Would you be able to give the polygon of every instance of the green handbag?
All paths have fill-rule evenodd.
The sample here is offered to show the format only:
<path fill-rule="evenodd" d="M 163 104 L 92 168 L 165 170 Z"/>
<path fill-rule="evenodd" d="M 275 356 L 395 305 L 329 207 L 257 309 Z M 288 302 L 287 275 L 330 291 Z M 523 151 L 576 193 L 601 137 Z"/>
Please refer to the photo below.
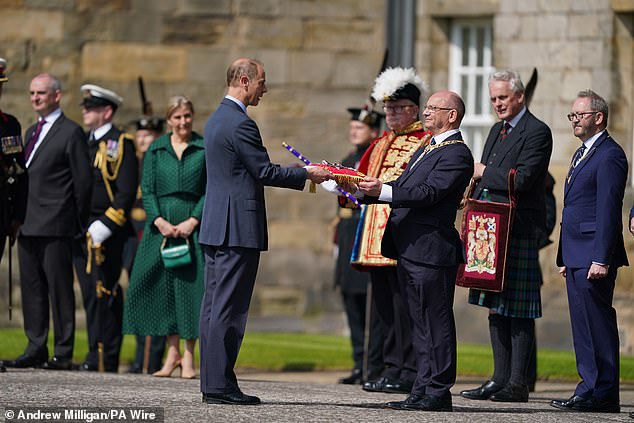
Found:
<path fill-rule="evenodd" d="M 192 259 L 191 258 L 189 240 L 185 238 L 185 243 L 168 247 L 166 247 L 167 243 L 167 238 L 164 238 L 161 245 L 161 255 L 165 268 L 174 268 L 184 266 L 191 264 Z"/>

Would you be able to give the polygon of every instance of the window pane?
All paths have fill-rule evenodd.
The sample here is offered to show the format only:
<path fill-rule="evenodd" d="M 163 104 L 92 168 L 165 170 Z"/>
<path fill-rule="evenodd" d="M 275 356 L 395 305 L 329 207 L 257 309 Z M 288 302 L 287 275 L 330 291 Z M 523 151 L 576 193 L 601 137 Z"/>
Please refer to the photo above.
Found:
<path fill-rule="evenodd" d="M 483 91 L 483 76 L 481 75 L 477 75 L 476 78 L 476 83 L 475 81 L 476 86 L 475 111 L 474 111 L 476 115 L 480 115 L 484 112 L 482 111 L 483 97 L 482 99 Z M 479 57 L 481 57 L 481 54 L 479 54 Z"/>
<path fill-rule="evenodd" d="M 477 64 L 478 68 L 483 66 L 484 44 L 485 32 L 485 28 L 481 26 L 477 28 L 476 33 L 477 60 Z"/>
<path fill-rule="evenodd" d="M 468 93 L 468 76 L 466 75 L 462 75 L 461 78 L 461 85 L 460 92 L 462 97 L 465 104 L 469 104 Z"/>
<path fill-rule="evenodd" d="M 471 32 L 469 27 L 466 26 L 462 28 L 462 65 L 465 66 L 469 65 L 469 53 L 470 41 L 471 37 L 470 36 Z"/>

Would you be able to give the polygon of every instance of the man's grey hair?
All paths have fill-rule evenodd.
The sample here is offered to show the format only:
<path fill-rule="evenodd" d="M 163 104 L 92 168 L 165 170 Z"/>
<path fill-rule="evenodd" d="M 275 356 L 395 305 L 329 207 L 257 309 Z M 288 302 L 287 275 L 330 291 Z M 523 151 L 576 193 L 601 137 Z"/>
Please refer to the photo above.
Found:
<path fill-rule="evenodd" d="M 503 71 L 498 71 L 490 75 L 489 80 L 489 84 L 494 81 L 505 81 L 510 83 L 512 91 L 519 94 L 523 94 L 525 92 L 525 88 L 523 83 L 519 75 L 516 71 L 512 70 L 501 70 Z"/>
<path fill-rule="evenodd" d="M 61 91 L 62 87 L 61 80 L 52 74 L 45 72 L 46 73 L 41 73 L 34 77 L 33 79 L 42 78 L 48 78 L 49 86 L 51 92 Z"/>
<path fill-rule="evenodd" d="M 592 90 L 589 89 L 580 91 L 577 95 L 577 98 L 590 98 L 590 111 L 597 111 L 602 113 L 604 117 L 605 125 L 607 127 L 609 108 L 608 104 L 605 99 Z"/>

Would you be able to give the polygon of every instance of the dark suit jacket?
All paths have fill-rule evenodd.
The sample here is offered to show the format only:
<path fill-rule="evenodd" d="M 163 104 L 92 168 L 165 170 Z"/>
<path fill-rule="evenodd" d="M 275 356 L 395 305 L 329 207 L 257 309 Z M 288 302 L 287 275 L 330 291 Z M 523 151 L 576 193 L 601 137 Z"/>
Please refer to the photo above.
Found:
<path fill-rule="evenodd" d="M 469 149 L 464 143 L 455 143 L 437 148 L 429 152 L 411 169 L 412 165 L 422 153 L 422 147 L 413 156 L 403 174 L 394 181 L 389 183 L 392 187 L 391 212 L 382 242 L 382 255 L 393 259 L 404 258 L 414 262 L 440 266 L 454 266 L 464 262 L 464 254 L 461 240 L 454 224 L 458 206 L 473 173 L 473 158 Z M 461 133 L 456 133 L 446 140 L 461 140 Z"/>
<path fill-rule="evenodd" d="M 578 164 L 564 188 L 564 202 L 557 260 L 557 265 L 572 268 L 589 268 L 593 261 L 615 267 L 628 264 L 623 238 L 622 213 L 623 200 L 628 170 L 627 159 L 621 147 L 605 131 L 595 142 L 584 158 Z"/>
<path fill-rule="evenodd" d="M 92 177 L 88 154 L 88 148 L 83 131 L 80 126 L 62 114 L 53 124 L 51 128 L 34 154 L 28 169 L 29 180 L 27 209 L 24 223 L 21 228 L 21 234 L 27 236 L 72 237 L 82 234 L 85 230 L 88 216 L 92 183 Z M 35 124 L 26 131 L 25 140 L 29 140 L 35 128 Z"/>
<path fill-rule="evenodd" d="M 511 236 L 522 234 L 534 234 L 536 229 L 546 230 L 545 184 L 553 143 L 550 128 L 527 110 L 516 126 L 503 142 L 498 139 L 503 122 L 498 122 L 492 127 L 485 144 L 481 161 L 486 167 L 485 171 L 474 192 L 472 198 L 478 199 L 483 189 L 487 187 L 491 196 L 491 201 L 508 203 L 508 174 L 511 169 L 517 169 L 515 180 L 515 190 L 517 198 L 517 206 Z"/>
<path fill-rule="evenodd" d="M 268 246 L 267 226 L 264 191 L 264 185 L 284 187 L 302 190 L 305 184 L 307 173 L 303 168 L 284 168 L 271 163 L 256 123 L 233 101 L 225 98 L 206 123 L 204 133 L 207 176 L 207 185 L 206 196 L 199 239 L 201 244 L 213 246 L 242 247 L 266 250 Z"/>

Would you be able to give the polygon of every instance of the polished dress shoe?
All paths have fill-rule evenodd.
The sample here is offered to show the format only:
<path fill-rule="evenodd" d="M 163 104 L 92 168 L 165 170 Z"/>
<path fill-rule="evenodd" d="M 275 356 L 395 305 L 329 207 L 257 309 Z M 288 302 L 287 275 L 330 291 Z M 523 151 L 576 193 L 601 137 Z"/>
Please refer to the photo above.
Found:
<path fill-rule="evenodd" d="M 87 362 L 83 362 L 78 366 L 78 370 L 83 371 L 90 371 L 95 372 L 99 369 L 98 368 L 97 364 L 95 364 Z"/>
<path fill-rule="evenodd" d="M 14 360 L 7 360 L 2 362 L 2 366 L 3 365 L 8 368 L 21 368 L 40 367 L 46 362 L 47 358 L 40 358 L 23 354 Z"/>
<path fill-rule="evenodd" d="M 592 397 L 582 401 L 577 402 L 572 406 L 572 410 L 577 411 L 583 412 L 606 413 L 620 413 L 620 406 L 618 402 L 613 401 L 605 399 L 601 399 Z"/>
<path fill-rule="evenodd" d="M 135 362 L 130 366 L 126 372 L 126 373 L 131 374 L 142 374 L 143 372 L 143 368 L 141 364 Z M 161 369 L 157 369 L 157 371 L 159 370 Z M 150 372 L 153 373 L 155 372 Z"/>
<path fill-rule="evenodd" d="M 84 371 L 95 372 L 99 371 L 98 365 L 94 363 L 86 362 L 84 362 L 77 367 L 77 370 Z M 111 373 L 118 373 L 118 365 L 112 364 L 105 364 L 104 367 L 104 372 Z"/>
<path fill-rule="evenodd" d="M 564 410 L 571 410 L 572 408 L 576 403 L 581 402 L 586 400 L 586 398 L 580 396 L 574 395 L 573 396 L 566 400 L 558 400 L 556 399 L 551 401 L 550 404 L 553 407 Z"/>
<path fill-rule="evenodd" d="M 513 384 L 509 383 L 500 390 L 491 396 L 490 399 L 491 401 L 502 402 L 528 402 L 529 394 L 527 385 Z"/>
<path fill-rule="evenodd" d="M 400 410 L 403 409 L 404 404 L 407 403 L 414 403 L 419 402 L 423 399 L 424 395 L 411 394 L 403 401 L 392 401 L 385 404 L 385 407 L 388 408 Z"/>
<path fill-rule="evenodd" d="M 469 399 L 478 400 L 485 400 L 489 399 L 492 395 L 501 390 L 504 386 L 495 382 L 492 380 L 488 380 L 479 387 L 474 389 L 466 390 L 461 391 L 460 395 L 465 398 Z"/>
<path fill-rule="evenodd" d="M 393 379 L 386 377 L 382 377 L 376 380 L 364 383 L 362 389 L 369 392 L 397 393 L 410 393 L 412 388 L 413 383 Z"/>
<path fill-rule="evenodd" d="M 245 394 L 240 391 L 226 394 L 220 393 L 203 393 L 202 398 L 202 402 L 209 404 L 220 404 L 243 405 L 256 405 L 261 404 L 261 400 L 255 396 L 250 396 Z"/>
<path fill-rule="evenodd" d="M 357 384 L 361 384 L 362 382 L 362 370 L 360 369 L 355 369 L 357 368 L 353 369 L 351 375 L 343 378 L 339 379 L 338 383 L 341 384 L 352 385 Z"/>
<path fill-rule="evenodd" d="M 71 359 L 54 356 L 52 359 L 43 364 L 42 368 L 48 370 L 72 370 L 72 363 Z"/>
<path fill-rule="evenodd" d="M 424 395 L 410 394 L 405 401 L 395 402 L 390 402 L 386 404 L 386 407 L 394 409 L 417 411 L 453 411 L 451 393 L 447 393 L 439 396 L 431 395 Z"/>

